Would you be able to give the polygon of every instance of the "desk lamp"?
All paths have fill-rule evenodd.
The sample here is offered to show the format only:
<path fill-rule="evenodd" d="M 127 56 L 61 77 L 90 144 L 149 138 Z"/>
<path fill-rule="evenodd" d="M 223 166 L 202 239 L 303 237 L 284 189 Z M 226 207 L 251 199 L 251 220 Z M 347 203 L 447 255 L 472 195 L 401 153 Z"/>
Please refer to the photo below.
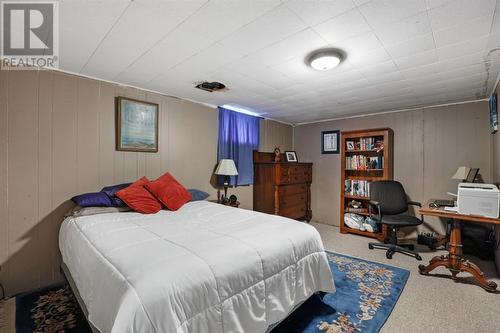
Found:
<path fill-rule="evenodd" d="M 225 176 L 224 179 L 224 198 L 220 201 L 225 200 L 227 200 L 227 190 L 229 186 L 230 178 L 230 176 L 234 176 L 238 175 L 238 172 L 234 162 L 232 159 L 221 159 L 216 169 L 215 174 Z"/>
<path fill-rule="evenodd" d="M 467 178 L 469 174 L 471 169 L 468 167 L 464 166 L 460 166 L 452 177 L 452 179 L 457 179 L 461 181 L 462 182 L 464 182 Z"/>

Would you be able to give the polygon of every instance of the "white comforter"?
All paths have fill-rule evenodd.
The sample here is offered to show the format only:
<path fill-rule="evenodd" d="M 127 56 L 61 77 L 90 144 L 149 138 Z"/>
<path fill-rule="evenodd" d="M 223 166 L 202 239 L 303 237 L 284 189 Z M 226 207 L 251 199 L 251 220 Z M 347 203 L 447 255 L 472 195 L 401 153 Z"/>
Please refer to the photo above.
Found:
<path fill-rule="evenodd" d="M 242 209 L 237 209 L 204 201 L 189 202 L 177 212 L 163 211 L 153 215 L 143 215 L 136 213 L 119 213 L 67 218 L 61 226 L 60 245 L 63 260 L 68 267 L 89 313 L 89 321 L 102 332 L 182 332 L 205 333 L 230 332 L 265 332 L 268 327 L 284 319 L 294 307 L 318 291 L 334 291 L 333 280 L 319 234 L 312 226 L 285 218 Z"/>

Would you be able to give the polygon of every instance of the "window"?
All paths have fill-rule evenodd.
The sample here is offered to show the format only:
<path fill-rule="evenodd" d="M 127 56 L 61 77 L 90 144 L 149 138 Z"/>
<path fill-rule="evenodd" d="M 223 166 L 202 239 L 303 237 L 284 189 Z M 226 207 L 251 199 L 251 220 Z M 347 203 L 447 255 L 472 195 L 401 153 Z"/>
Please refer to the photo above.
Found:
<path fill-rule="evenodd" d="M 222 159 L 233 159 L 236 165 L 238 172 L 238 176 L 231 177 L 230 185 L 246 185 L 253 184 L 253 151 L 259 148 L 259 136 L 260 118 L 236 112 L 219 107 L 218 159 L 219 162 Z M 221 179 L 218 180 L 222 185 Z"/>

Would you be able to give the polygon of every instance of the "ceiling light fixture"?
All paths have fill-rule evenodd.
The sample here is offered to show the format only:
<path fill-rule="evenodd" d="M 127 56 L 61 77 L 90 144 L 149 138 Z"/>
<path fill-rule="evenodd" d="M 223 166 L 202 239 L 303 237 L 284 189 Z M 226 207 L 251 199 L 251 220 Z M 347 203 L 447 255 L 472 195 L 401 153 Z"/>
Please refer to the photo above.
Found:
<path fill-rule="evenodd" d="M 264 113 L 258 113 L 247 109 L 240 106 L 232 105 L 228 104 L 225 104 L 221 106 L 221 107 L 229 110 L 245 114 L 258 117 L 262 117 L 262 114 Z"/>
<path fill-rule="evenodd" d="M 306 59 L 306 63 L 313 68 L 320 71 L 324 71 L 332 69 L 339 65 L 343 58 L 342 54 L 339 50 L 333 49 L 323 49 L 315 51 L 309 55 Z"/>

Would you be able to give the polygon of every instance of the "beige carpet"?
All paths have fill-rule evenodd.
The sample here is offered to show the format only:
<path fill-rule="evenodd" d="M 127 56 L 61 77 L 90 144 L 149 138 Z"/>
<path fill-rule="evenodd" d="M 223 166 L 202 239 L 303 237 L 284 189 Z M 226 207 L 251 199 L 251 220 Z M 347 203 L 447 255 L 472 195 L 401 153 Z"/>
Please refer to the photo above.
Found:
<path fill-rule="evenodd" d="M 406 286 L 391 315 L 381 331 L 386 333 L 391 332 L 500 332 L 500 291 L 496 294 L 485 292 L 480 286 L 463 283 L 457 283 L 446 277 L 423 276 L 418 273 L 418 265 L 421 263 L 427 264 L 434 255 L 446 253 L 443 251 L 431 252 L 426 246 L 416 247 L 423 258 L 422 262 L 410 257 L 398 253 L 394 255 L 392 260 L 386 259 L 384 250 L 369 250 L 367 244 L 373 240 L 355 235 L 339 234 L 339 228 L 317 223 L 311 223 L 320 232 L 326 249 L 353 256 L 388 264 L 410 270 L 410 276 Z M 500 287 L 500 280 L 497 275 L 494 263 L 490 261 L 482 261 L 477 258 L 470 258 L 479 265 L 487 277 L 491 277 Z M 447 270 L 439 268 L 432 272 L 449 275 Z M 463 272 L 460 276 L 468 276 Z"/>
<path fill-rule="evenodd" d="M 12 333 L 16 331 L 14 327 L 15 323 L 15 298 L 10 299 L 5 301 L 0 301 L 0 333 Z"/>

